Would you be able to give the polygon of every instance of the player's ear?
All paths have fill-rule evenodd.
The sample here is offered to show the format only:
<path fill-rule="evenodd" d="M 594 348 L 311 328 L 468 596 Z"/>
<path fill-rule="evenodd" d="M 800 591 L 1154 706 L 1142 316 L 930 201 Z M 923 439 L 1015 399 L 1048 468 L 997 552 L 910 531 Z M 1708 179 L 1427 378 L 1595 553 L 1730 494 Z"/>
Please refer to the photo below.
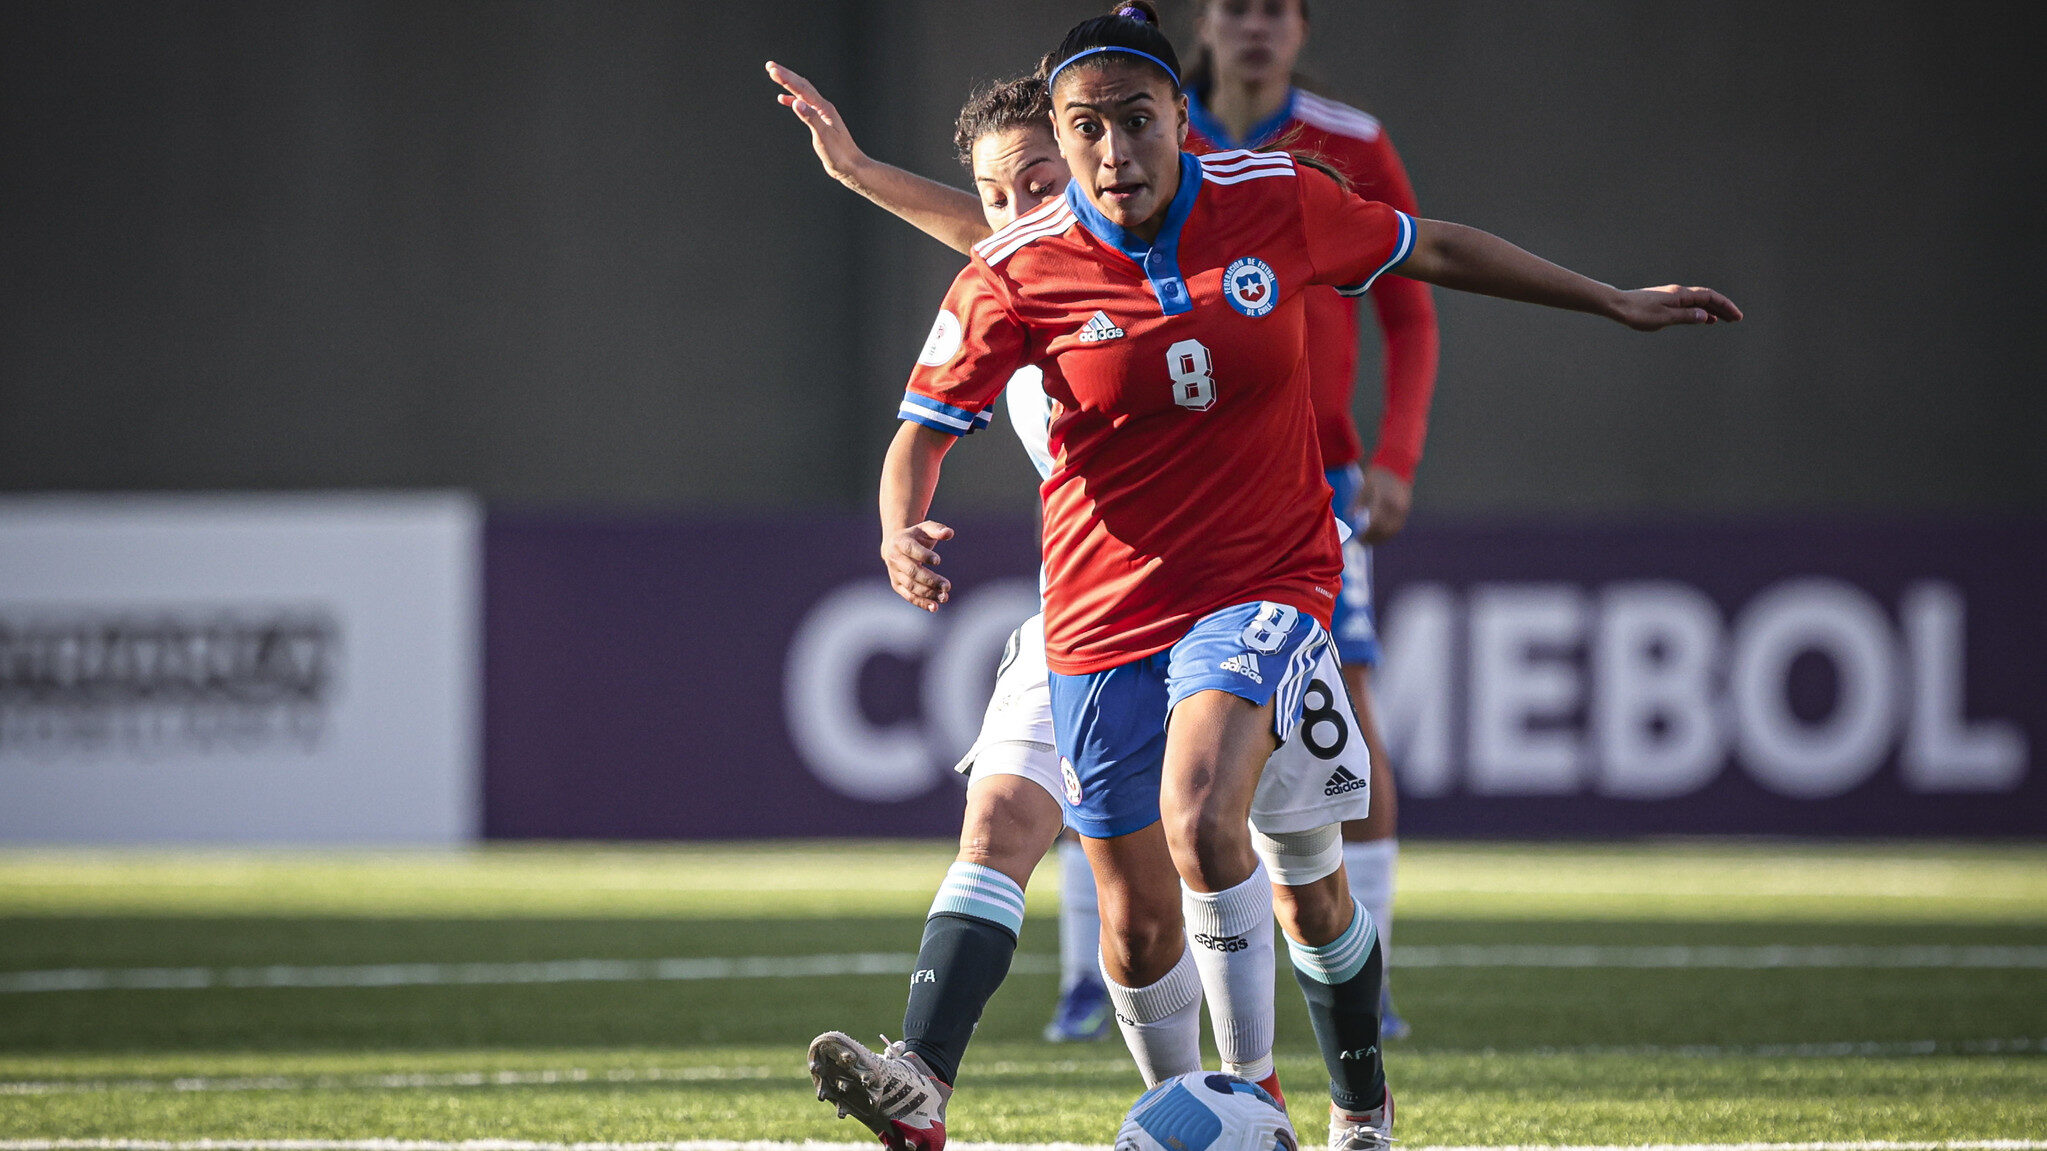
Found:
<path fill-rule="evenodd" d="M 1187 98 L 1183 90 L 1175 99 L 1175 107 L 1177 119 L 1177 146 L 1183 151 L 1185 147 L 1190 127 Z"/>

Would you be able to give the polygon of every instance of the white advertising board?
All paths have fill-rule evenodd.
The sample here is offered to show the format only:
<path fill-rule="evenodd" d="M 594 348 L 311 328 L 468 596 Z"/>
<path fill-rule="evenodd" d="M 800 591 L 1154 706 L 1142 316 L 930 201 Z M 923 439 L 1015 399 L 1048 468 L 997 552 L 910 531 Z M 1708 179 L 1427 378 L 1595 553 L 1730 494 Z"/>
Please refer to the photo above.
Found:
<path fill-rule="evenodd" d="M 480 509 L 470 497 L 450 493 L 288 495 L 27 496 L 0 498 L 0 843 L 451 844 L 474 839 L 480 826 Z"/>

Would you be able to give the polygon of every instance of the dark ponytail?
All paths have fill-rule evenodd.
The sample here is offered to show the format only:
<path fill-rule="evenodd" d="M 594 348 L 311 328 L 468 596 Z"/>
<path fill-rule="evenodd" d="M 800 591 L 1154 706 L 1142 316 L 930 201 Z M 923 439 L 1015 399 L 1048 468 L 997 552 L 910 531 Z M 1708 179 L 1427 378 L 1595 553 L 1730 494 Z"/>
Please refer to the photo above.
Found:
<path fill-rule="evenodd" d="M 1083 66 L 1099 57 L 1112 55 L 1162 72 L 1177 96 L 1181 90 L 1180 65 L 1176 51 L 1161 29 L 1161 19 L 1154 0 L 1122 0 L 1111 14 L 1086 20 L 1069 31 L 1057 49 L 1045 56 L 1038 70 L 1049 90 L 1066 68 L 1079 62 Z"/>

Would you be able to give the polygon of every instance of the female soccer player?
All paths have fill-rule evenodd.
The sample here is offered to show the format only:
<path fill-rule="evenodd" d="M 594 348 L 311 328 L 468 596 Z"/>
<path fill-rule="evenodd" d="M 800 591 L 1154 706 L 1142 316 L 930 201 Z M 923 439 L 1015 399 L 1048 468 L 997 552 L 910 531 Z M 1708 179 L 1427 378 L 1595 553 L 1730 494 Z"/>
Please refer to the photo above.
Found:
<path fill-rule="evenodd" d="M 883 1135 L 930 1147 L 972 1026 L 1008 965 L 1020 923 L 1021 892 L 1036 861 L 1059 828 L 1060 769 L 1052 741 L 1041 620 L 1033 617 L 1012 640 L 980 735 L 961 767 L 972 771 L 960 853 L 933 907 L 900 1042 L 878 1056 L 842 1033 L 826 1033 L 811 1048 L 820 1094 Z M 1004 225 L 1064 188 L 1068 172 L 1054 145 L 1041 81 L 1029 80 L 995 87 L 973 97 L 961 114 L 955 142 L 974 173 L 989 227 Z M 1368 772 L 1333 657 L 1324 651 L 1309 691 L 1313 736 L 1281 748 L 1262 777 L 1252 820 L 1263 830 L 1287 831 L 1319 826 L 1365 807 L 1367 792 L 1329 797 L 1327 779 L 1336 772 Z M 781 99 L 810 127 L 815 148 L 829 173 L 945 242 L 955 242 L 958 192 L 871 160 L 855 144 L 836 110 L 801 77 L 771 62 L 769 74 L 788 91 Z M 1222 987 L 1211 1000 L 1225 1065 L 1279 1090 L 1271 1068 L 1269 898 L 1251 909 L 1263 926 L 1262 1001 L 1249 1003 Z M 1048 408 L 1036 367 L 1015 374 L 1003 393 L 1012 424 L 1041 476 L 1049 475 Z M 1199 1066 L 1192 1042 L 1162 1054 L 1134 1047 L 1147 1085 Z M 1062 929 L 1062 965 L 1098 970 L 1093 932 L 1081 947 Z M 1084 884 L 1086 917 L 1094 920 L 1094 877 L 1082 866 L 1071 869 Z M 908 570 L 916 562 L 894 553 L 888 558 Z M 1081 903 L 1069 882 L 1064 903 Z"/>
<path fill-rule="evenodd" d="M 1073 177 L 1063 197 L 990 236 L 951 288 L 904 397 L 905 422 L 885 462 L 880 500 L 885 538 L 916 565 L 890 574 L 905 600 L 934 611 L 950 592 L 934 565 L 950 529 L 926 519 L 944 454 L 958 434 L 974 429 L 1019 366 L 1039 365 L 1052 403 L 1053 474 L 1045 483 L 1046 647 L 1069 822 L 1083 833 L 1102 899 L 1102 964 L 1122 1013 L 1142 1027 L 1174 1016 L 1194 981 L 1176 886 L 1225 904 L 1263 880 L 1246 820 L 1265 758 L 1298 733 L 1311 661 L 1323 645 L 1342 564 L 1307 393 L 1302 289 L 1320 283 L 1360 293 L 1388 269 L 1445 287 L 1606 316 L 1640 330 L 1741 318 L 1733 304 L 1709 289 L 1670 287 L 1624 292 L 1555 266 L 1481 231 L 1409 215 L 1348 194 L 1331 178 L 1280 153 L 1184 154 L 1187 122 L 1176 57 L 1149 4 L 1136 0 L 1072 30 L 1045 67 L 1056 138 Z M 1296 835 L 1268 837 L 1266 857 L 1292 880 L 1275 903 L 1332 1081 L 1331 1148 L 1385 1147 L 1393 1118 L 1378 1049 L 1380 954 L 1371 924 L 1345 890 L 1336 827 Z M 1166 858 L 1180 884 L 1158 882 Z"/>
<path fill-rule="evenodd" d="M 1064 189 L 1068 172 L 1051 138 L 1049 111 L 1042 98 L 1042 82 L 1034 79 L 1003 87 L 1030 91 L 1043 114 L 985 125 L 990 130 L 1030 137 L 1029 146 L 1007 140 L 992 151 L 986 171 L 976 173 L 977 197 L 873 160 L 857 145 L 838 110 L 801 75 L 769 61 L 768 74 L 787 91 L 777 98 L 809 127 L 814 148 L 827 174 L 962 254 L 995 230 Z M 1104 1032 L 1110 1013 L 1097 962 L 1098 926 L 1093 875 L 1075 836 L 1060 836 L 1060 997 L 1044 1036 L 1054 1042 L 1096 1039 Z M 1045 424 L 1042 399 L 1033 374 L 1022 387 L 1011 386 L 1009 409 L 1025 418 L 1014 425 L 1042 479 L 1051 463 L 1042 451 Z M 973 169 L 971 128 L 983 127 L 963 116 L 954 137 L 962 159 Z M 1041 658 L 1035 672 L 1028 666 L 1014 668 L 1016 674 L 1042 676 Z M 1042 652 L 1041 627 L 1033 620 L 1037 640 L 1027 651 Z M 1049 703 L 1044 704 L 1043 726 L 1049 738 Z M 1054 796 L 1059 794 L 1054 753 Z M 1043 702 L 1035 693 L 1027 701 L 1033 705 Z"/>
<path fill-rule="evenodd" d="M 1370 696 L 1369 673 L 1381 657 L 1373 606 L 1371 546 L 1398 534 L 1408 515 L 1438 360 L 1437 328 L 1429 288 L 1418 281 L 1388 273 L 1370 291 L 1383 347 L 1383 404 L 1377 444 L 1367 469 L 1358 468 L 1363 451 L 1351 408 L 1358 352 L 1359 303 L 1323 286 L 1306 294 L 1310 391 L 1326 477 L 1334 492 L 1335 508 L 1360 534 L 1346 545 L 1343 584 L 1332 613 L 1331 637 L 1371 755 L 1371 814 L 1343 825 L 1345 871 L 1352 895 L 1373 917 L 1383 950 L 1389 950 L 1397 851 L 1395 783 Z M 1419 209 L 1403 165 L 1378 120 L 1361 111 L 1305 90 L 1296 84 L 1296 65 L 1309 33 L 1308 0 L 1203 0 L 1196 21 L 1198 45 L 1184 77 L 1193 150 L 1290 148 L 1311 153 L 1341 171 L 1357 194 L 1414 215 Z M 1391 1009 L 1390 983 L 1381 1012 L 1385 1037 L 1402 1038 L 1409 1028 Z"/>

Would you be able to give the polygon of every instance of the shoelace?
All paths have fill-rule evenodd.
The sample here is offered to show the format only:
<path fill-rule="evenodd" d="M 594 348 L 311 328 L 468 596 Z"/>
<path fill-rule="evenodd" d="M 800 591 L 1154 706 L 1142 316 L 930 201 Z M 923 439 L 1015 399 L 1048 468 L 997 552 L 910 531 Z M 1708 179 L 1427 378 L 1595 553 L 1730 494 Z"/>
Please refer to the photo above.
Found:
<path fill-rule="evenodd" d="M 1332 1151 L 1375 1151 L 1380 1148 L 1385 1148 L 1399 1141 L 1379 1128 L 1368 1125 L 1360 1125 L 1343 1132 L 1344 1142 L 1332 1145 Z"/>
<path fill-rule="evenodd" d="M 932 1093 L 928 1083 L 907 1061 L 908 1051 L 903 1041 L 892 1042 L 882 1033 L 883 1050 L 879 1059 L 878 1083 L 873 1087 L 877 1103 L 890 1118 L 901 1118 L 916 1111 L 925 1096 Z"/>

